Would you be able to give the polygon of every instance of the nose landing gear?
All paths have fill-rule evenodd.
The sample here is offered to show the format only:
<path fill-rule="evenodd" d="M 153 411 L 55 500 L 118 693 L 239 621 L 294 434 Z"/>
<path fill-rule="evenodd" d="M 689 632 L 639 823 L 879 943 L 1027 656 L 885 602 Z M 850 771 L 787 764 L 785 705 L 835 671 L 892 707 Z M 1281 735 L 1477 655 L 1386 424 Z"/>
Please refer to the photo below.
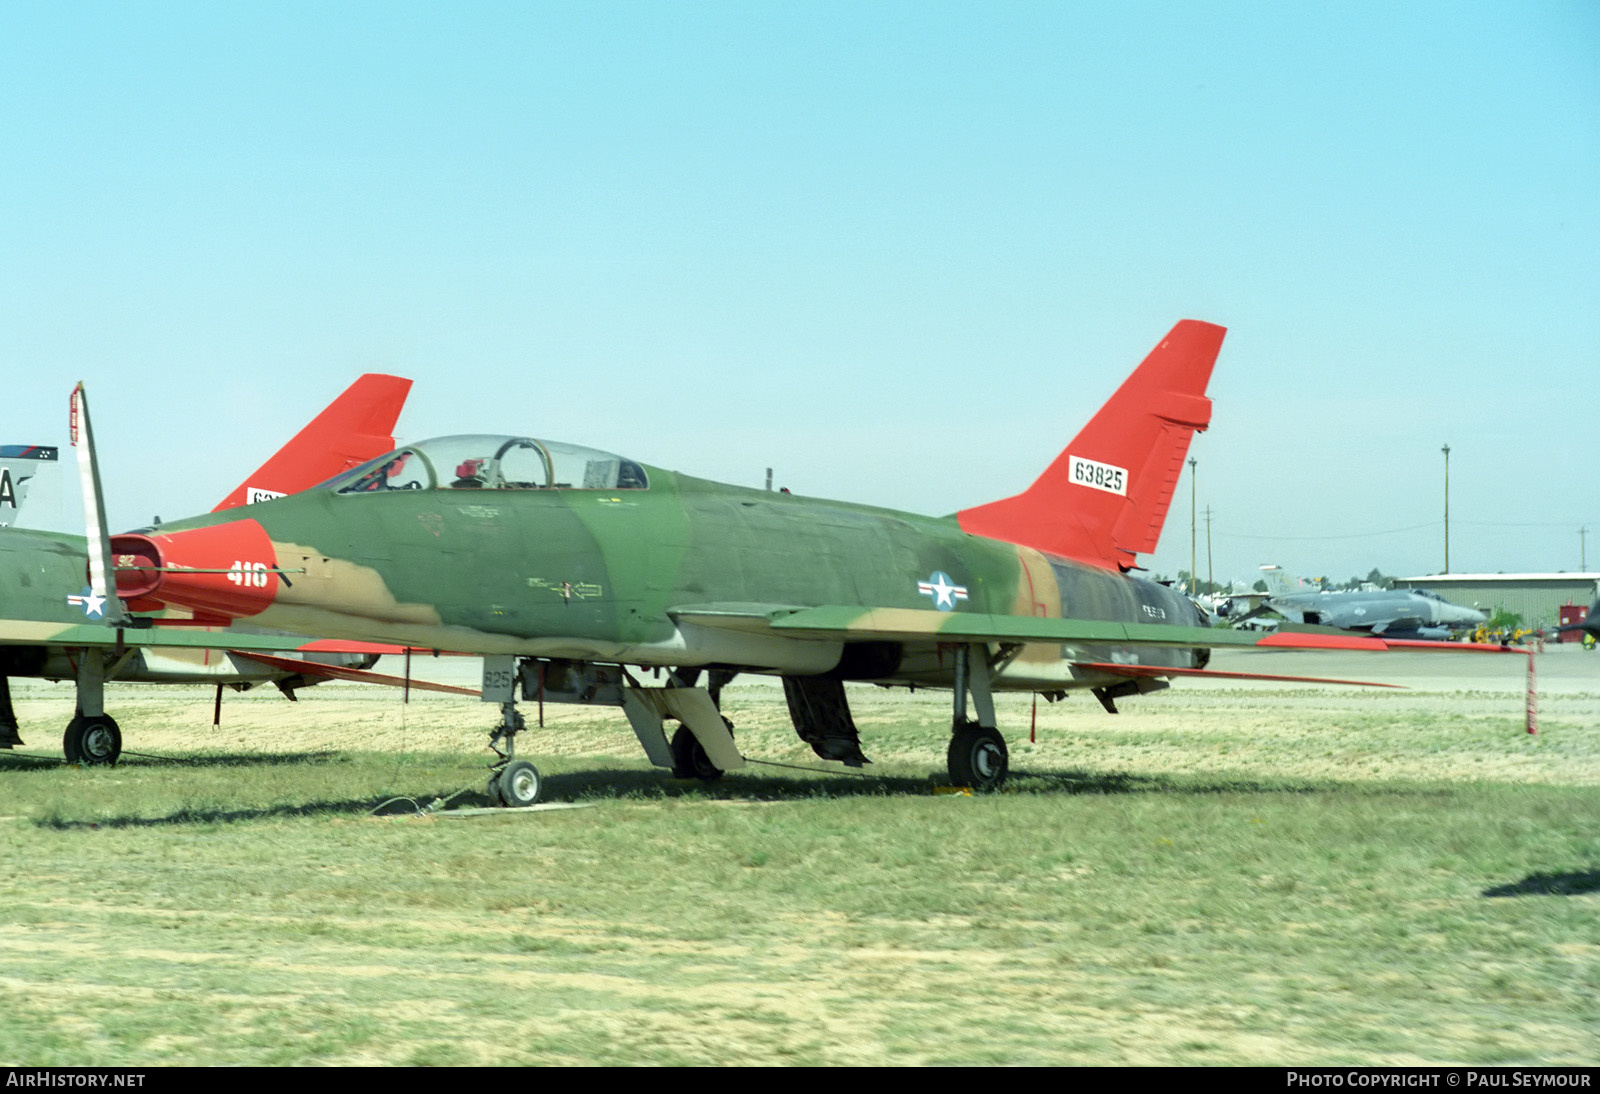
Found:
<path fill-rule="evenodd" d="M 502 806 L 520 808 L 534 805 L 538 800 L 542 787 L 542 779 L 536 767 L 528 761 L 514 759 L 515 735 L 525 728 L 525 722 L 512 701 L 502 702 L 502 723 L 492 733 L 489 745 L 499 758 L 490 767 L 490 776 L 486 787 L 489 798 Z M 503 752 L 498 744 L 502 739 L 506 745 Z"/>

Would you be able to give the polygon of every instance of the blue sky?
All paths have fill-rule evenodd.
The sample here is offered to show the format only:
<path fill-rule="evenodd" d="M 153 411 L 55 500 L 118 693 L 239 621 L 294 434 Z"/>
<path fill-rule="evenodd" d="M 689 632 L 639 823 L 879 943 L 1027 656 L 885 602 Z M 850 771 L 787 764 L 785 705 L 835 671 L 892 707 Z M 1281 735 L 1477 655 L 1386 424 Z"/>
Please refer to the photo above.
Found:
<path fill-rule="evenodd" d="M 1023 489 L 1177 318 L 1205 318 L 1231 328 L 1212 385 L 1214 427 L 1196 441 L 1199 507 L 1211 506 L 1216 575 L 1249 576 L 1262 561 L 1327 575 L 1434 572 L 1442 566 L 1443 456 L 1450 443 L 1452 570 L 1577 570 L 1582 525 L 1600 570 L 1600 460 L 1587 442 L 1600 359 L 1600 4 L 1572 3 L 1131 4 L 1019 3 L 0 4 L 0 371 L 7 385 L 2 441 L 64 444 L 67 394 L 76 379 L 89 382 L 114 527 L 205 510 L 361 371 L 392 371 L 416 380 L 404 436 L 503 430 L 568 439 L 703 476 L 759 486 L 766 466 L 795 491 L 941 514 Z M 1150 568 L 1169 574 L 1189 566 L 1187 479 Z"/>

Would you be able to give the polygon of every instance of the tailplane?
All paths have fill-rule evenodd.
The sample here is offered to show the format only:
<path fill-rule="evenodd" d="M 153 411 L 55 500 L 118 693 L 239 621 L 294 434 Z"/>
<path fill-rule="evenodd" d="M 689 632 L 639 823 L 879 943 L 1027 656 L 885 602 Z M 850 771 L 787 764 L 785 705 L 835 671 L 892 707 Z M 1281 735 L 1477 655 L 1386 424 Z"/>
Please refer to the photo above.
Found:
<path fill-rule="evenodd" d="M 1044 473 L 1023 494 L 958 512 L 957 519 L 966 532 L 1016 543 L 1102 567 L 1126 570 L 1135 567 L 1137 554 L 1154 551 L 1193 435 L 1209 426 L 1212 405 L 1205 392 L 1226 328 L 1197 320 L 1179 321 Z"/>
<path fill-rule="evenodd" d="M 393 430 L 412 383 L 409 379 L 381 374 L 364 374 L 272 457 L 222 500 L 213 512 L 304 490 L 395 448 Z"/>

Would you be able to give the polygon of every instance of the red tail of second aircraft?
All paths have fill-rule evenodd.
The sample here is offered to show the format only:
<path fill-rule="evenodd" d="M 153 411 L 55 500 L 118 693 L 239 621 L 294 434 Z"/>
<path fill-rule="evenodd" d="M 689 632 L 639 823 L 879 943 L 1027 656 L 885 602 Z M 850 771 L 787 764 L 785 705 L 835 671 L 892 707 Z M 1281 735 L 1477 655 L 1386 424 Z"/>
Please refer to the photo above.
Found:
<path fill-rule="evenodd" d="M 413 381 L 385 374 L 364 374 L 276 453 L 222 500 L 213 512 L 307 489 L 344 471 L 394 449 L 393 430 Z"/>
<path fill-rule="evenodd" d="M 1193 435 L 1209 426 L 1212 402 L 1204 394 L 1226 330 L 1221 326 L 1194 320 L 1180 320 L 1027 492 L 957 513 L 962 529 L 1106 568 L 1129 569 L 1135 565 L 1135 555 L 1154 551 Z"/>

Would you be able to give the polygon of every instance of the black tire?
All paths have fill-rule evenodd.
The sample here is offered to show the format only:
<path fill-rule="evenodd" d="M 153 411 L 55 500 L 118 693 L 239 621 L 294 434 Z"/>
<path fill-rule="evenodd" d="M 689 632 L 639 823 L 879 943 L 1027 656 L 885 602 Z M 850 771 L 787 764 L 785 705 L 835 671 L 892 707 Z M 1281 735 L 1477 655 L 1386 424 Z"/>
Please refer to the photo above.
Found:
<path fill-rule="evenodd" d="M 701 744 L 687 726 L 680 726 L 671 740 L 671 751 L 674 763 L 673 770 L 674 777 L 686 779 L 693 778 L 708 782 L 722 777 L 723 771 L 712 763 Z"/>
<path fill-rule="evenodd" d="M 969 722 L 955 728 L 947 754 L 948 773 L 952 784 L 980 791 L 998 790 L 1004 783 L 1008 773 L 1009 758 L 1004 739 L 998 731 Z"/>
<path fill-rule="evenodd" d="M 75 716 L 66 729 L 63 739 L 63 749 L 68 763 L 90 766 L 114 766 L 120 756 L 122 741 L 119 726 L 109 715 Z"/>
<path fill-rule="evenodd" d="M 517 808 L 532 806 L 538 801 L 542 787 L 542 780 L 536 767 L 531 762 L 518 760 L 507 765 L 494 780 L 496 795 L 503 806 Z"/>

